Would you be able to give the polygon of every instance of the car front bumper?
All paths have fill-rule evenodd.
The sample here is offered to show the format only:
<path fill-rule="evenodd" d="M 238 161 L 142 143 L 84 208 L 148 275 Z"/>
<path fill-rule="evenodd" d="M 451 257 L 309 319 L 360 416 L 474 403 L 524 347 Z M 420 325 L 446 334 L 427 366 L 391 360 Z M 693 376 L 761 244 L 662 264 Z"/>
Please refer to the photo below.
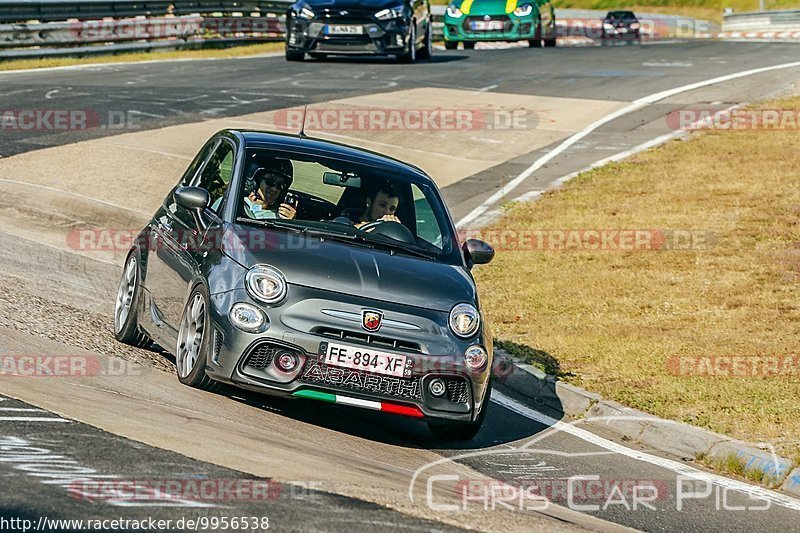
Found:
<path fill-rule="evenodd" d="M 407 47 L 409 28 L 402 20 L 398 20 L 379 23 L 374 20 L 357 18 L 335 19 L 326 19 L 325 23 L 295 17 L 291 19 L 286 45 L 287 49 L 293 52 L 354 55 L 396 55 L 404 53 Z M 328 28 L 332 25 L 360 26 L 362 30 L 361 34 L 345 35 L 332 35 Z"/>
<path fill-rule="evenodd" d="M 331 394 L 339 398 L 338 403 L 382 410 L 445 422 L 470 422 L 477 419 L 488 385 L 492 364 L 492 339 L 487 327 L 470 340 L 461 340 L 448 332 L 447 313 L 416 309 L 410 314 L 407 307 L 381 302 L 366 302 L 344 295 L 329 299 L 324 291 L 292 286 L 290 300 L 276 307 L 259 306 L 242 288 L 211 296 L 211 314 L 213 335 L 212 350 L 206 371 L 213 379 L 251 390 L 275 395 L 330 400 Z M 318 359 L 328 341 L 364 349 L 406 356 L 413 363 L 407 376 L 402 378 L 325 365 Z M 419 327 L 416 331 L 393 330 L 388 327 L 382 328 L 374 339 L 379 345 L 356 338 L 358 333 L 366 335 L 357 323 L 325 314 L 320 311 L 334 309 L 355 314 L 365 307 L 383 309 L 386 320 L 394 320 Z M 269 328 L 262 334 L 248 333 L 234 327 L 226 312 L 236 302 L 245 302 L 261 307 L 270 321 Z M 464 351 L 476 343 L 486 348 L 489 357 L 486 366 L 476 373 L 464 365 Z M 299 369 L 289 375 L 278 370 L 274 358 L 283 350 L 295 353 L 302 360 Z M 445 381 L 447 392 L 443 397 L 434 397 L 428 389 L 429 382 L 438 376 Z M 384 346 L 389 338 L 402 347 L 396 349 Z M 393 409 L 393 405 L 410 408 L 406 414 Z M 331 335 L 343 331 L 344 339 Z"/>
<path fill-rule="evenodd" d="M 456 19 L 445 14 L 444 25 L 444 40 L 457 42 L 468 41 L 514 41 L 532 39 L 536 37 L 537 25 L 536 17 L 532 14 L 524 17 L 517 17 L 512 14 L 490 15 L 490 20 L 485 20 L 485 15 L 465 15 Z M 504 27 L 499 30 L 479 30 L 473 29 L 473 23 L 488 22 L 491 21 L 502 22 Z"/>

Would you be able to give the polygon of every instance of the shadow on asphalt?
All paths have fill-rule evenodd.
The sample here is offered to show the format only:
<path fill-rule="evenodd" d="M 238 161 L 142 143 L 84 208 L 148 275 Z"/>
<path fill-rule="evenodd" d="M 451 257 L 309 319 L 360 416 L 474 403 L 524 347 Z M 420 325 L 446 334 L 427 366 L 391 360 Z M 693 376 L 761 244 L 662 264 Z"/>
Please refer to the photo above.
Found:
<path fill-rule="evenodd" d="M 347 63 L 399 65 L 411 67 L 414 66 L 399 62 L 391 57 L 369 56 L 327 56 L 329 57 L 312 56 L 312 61 L 331 63 Z M 419 60 L 413 65 L 420 65 L 453 62 L 468 59 L 469 55 L 443 55 L 435 52 L 431 59 L 427 60 Z"/>

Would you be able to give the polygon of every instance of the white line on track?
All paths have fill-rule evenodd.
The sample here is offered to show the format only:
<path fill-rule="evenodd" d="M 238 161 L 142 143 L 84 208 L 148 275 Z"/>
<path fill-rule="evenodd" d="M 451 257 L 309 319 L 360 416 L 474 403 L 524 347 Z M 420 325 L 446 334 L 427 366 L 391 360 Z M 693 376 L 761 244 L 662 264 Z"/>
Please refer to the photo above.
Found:
<path fill-rule="evenodd" d="M 662 468 L 669 470 L 677 474 L 703 480 L 725 488 L 748 494 L 756 498 L 776 504 L 793 510 L 800 511 L 800 500 L 788 496 L 771 490 L 732 479 L 702 471 L 683 463 L 652 455 L 626 447 L 598 436 L 586 430 L 545 415 L 493 389 L 492 394 L 492 400 L 499 405 L 528 419 L 549 426 L 552 430 L 569 434 L 591 444 L 615 453 Z"/>
<path fill-rule="evenodd" d="M 638 99 L 596 121 L 568 138 L 551 151 L 538 159 L 526 169 L 463 218 L 457 222 L 457 226 L 462 228 L 474 221 L 521 184 L 528 178 L 550 161 L 561 154 L 578 141 L 587 136 L 602 126 L 620 117 L 659 101 L 675 95 L 704 87 L 770 71 L 800 67 L 800 62 L 787 63 L 743 71 L 706 80 L 655 93 Z"/>
<path fill-rule="evenodd" d="M 44 410 L 36 408 L 12 408 L 0 407 L 0 411 L 7 412 L 45 412 Z"/>
<path fill-rule="evenodd" d="M 158 63 L 177 63 L 207 61 L 220 61 L 246 59 L 252 59 L 269 58 L 283 56 L 284 52 L 271 52 L 267 53 L 247 56 L 224 58 L 185 58 L 136 61 L 105 63 L 94 63 L 75 65 L 68 65 L 64 66 L 0 71 L 0 76 L 4 75 L 21 74 L 70 70 L 78 70 L 102 67 L 127 66 L 134 65 L 144 65 Z"/>
<path fill-rule="evenodd" d="M 4 417 L 0 417 L 0 421 L 37 422 L 61 422 L 68 423 L 71 421 L 66 419 L 60 418 L 38 417 Z"/>

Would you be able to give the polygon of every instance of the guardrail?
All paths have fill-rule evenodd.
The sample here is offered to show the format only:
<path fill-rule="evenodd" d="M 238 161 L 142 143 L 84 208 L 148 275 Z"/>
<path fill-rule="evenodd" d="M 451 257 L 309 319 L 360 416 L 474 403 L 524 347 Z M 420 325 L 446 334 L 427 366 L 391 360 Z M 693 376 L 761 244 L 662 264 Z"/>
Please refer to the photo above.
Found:
<path fill-rule="evenodd" d="M 42 22 L 65 21 L 72 19 L 87 20 L 108 18 L 149 17 L 158 17 L 166 15 L 219 14 L 226 15 L 237 13 L 267 13 L 284 12 L 291 2 L 287 0 L 1 0 L 0 23 L 16 23 L 32 21 Z"/>
<path fill-rule="evenodd" d="M 781 11 L 752 12 L 728 14 L 724 15 L 722 27 L 722 32 L 761 32 L 765 31 L 778 32 L 785 32 L 800 31 L 800 10 L 785 10 Z"/>
<path fill-rule="evenodd" d="M 0 15 L 0 59 L 105 53 L 146 50 L 195 48 L 259 42 L 281 41 L 284 37 L 284 17 L 291 0 L 5 0 Z M 563 39 L 590 41 L 601 38 L 603 11 L 559 9 L 557 15 L 559 37 Z M 710 23 L 672 16 L 640 14 L 644 39 L 699 36 L 710 28 Z M 434 39 L 441 39 L 445 6 L 436 5 L 432 7 Z"/>

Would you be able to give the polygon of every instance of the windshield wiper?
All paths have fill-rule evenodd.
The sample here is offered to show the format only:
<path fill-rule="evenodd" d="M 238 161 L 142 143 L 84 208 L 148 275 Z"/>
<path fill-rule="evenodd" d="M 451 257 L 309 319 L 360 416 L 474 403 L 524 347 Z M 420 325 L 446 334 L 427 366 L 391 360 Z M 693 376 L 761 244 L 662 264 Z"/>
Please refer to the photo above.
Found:
<path fill-rule="evenodd" d="M 374 245 L 380 246 L 381 248 L 386 249 L 393 253 L 401 253 L 431 260 L 435 260 L 435 257 L 427 253 L 415 249 L 402 246 L 403 242 L 397 241 L 397 244 L 388 241 L 372 239 L 364 237 L 364 240 Z"/>
<path fill-rule="evenodd" d="M 301 233 L 303 229 L 294 224 L 283 222 L 277 219 L 253 219 L 246 217 L 237 217 L 236 222 L 245 223 L 267 227 L 272 227 L 284 229 Z"/>

